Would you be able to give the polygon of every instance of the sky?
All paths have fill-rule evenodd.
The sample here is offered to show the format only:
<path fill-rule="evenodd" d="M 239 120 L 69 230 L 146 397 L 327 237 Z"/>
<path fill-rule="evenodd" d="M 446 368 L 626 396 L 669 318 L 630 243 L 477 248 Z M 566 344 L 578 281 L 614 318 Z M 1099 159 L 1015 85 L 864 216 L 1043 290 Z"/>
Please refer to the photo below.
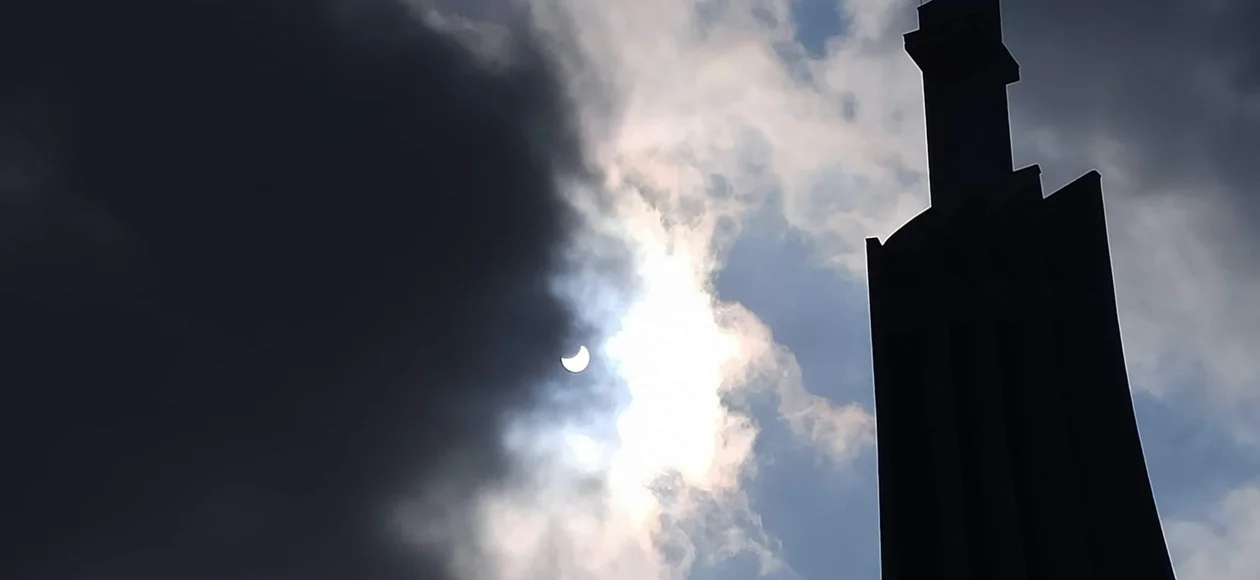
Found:
<path fill-rule="evenodd" d="M 872 382 L 862 239 L 889 234 L 927 205 L 922 85 L 900 37 L 915 27 L 915 0 L 581 0 L 164 2 L 19 1 L 0 10 L 0 384 L 6 384 L 2 449 L 16 474 L 3 483 L 16 513 L 4 519 L 6 578 L 29 579 L 259 578 L 620 579 L 879 578 Z M 1094 168 L 1102 172 L 1121 323 L 1137 416 L 1161 519 L 1180 579 L 1245 580 L 1260 566 L 1260 394 L 1260 270 L 1254 264 L 1260 181 L 1248 171 L 1260 152 L 1260 48 L 1245 25 L 1260 19 L 1260 5 L 1245 1 L 1005 0 L 1005 42 L 1021 65 L 1022 80 L 1009 88 L 1016 167 L 1040 163 L 1047 193 Z M 596 355 L 585 373 L 567 374 L 557 360 L 584 344 Z"/>

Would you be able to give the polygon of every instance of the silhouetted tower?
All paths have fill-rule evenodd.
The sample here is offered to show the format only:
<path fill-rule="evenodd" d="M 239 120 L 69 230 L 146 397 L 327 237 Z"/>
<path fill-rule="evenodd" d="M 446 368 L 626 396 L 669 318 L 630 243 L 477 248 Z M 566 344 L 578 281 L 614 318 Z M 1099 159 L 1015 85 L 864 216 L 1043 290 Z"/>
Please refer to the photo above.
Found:
<path fill-rule="evenodd" d="M 1037 165 L 1012 172 L 1006 85 L 1018 80 L 1018 66 L 1002 43 L 998 0 L 933 0 L 919 8 L 921 29 L 906 35 L 906 49 L 923 71 L 932 205 L 883 242 L 867 239 L 878 440 L 882 569 L 885 580 L 953 579 L 1056 580 L 1117 579 L 1170 580 L 1173 576 L 1138 436 L 1121 345 L 1099 175 L 1093 170 L 1050 196 L 1043 198 Z"/>
<path fill-rule="evenodd" d="M 923 71 L 927 128 L 932 205 L 940 207 L 959 202 L 958 196 L 1003 186 L 1013 168 L 1006 86 L 1019 80 L 1019 66 L 1003 44 L 998 0 L 952 0 L 924 4 L 919 9 L 921 29 L 905 35 L 905 49 Z"/>

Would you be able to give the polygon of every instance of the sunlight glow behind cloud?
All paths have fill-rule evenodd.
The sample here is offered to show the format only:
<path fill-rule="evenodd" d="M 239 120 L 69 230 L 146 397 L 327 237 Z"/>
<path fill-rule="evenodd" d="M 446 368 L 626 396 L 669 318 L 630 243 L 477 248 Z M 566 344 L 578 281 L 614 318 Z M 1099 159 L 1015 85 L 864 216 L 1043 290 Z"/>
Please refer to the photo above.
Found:
<path fill-rule="evenodd" d="M 535 0 L 529 3 L 536 25 L 555 36 L 575 98 L 598 183 L 570 184 L 570 198 L 587 227 L 570 251 L 571 268 L 555 286 L 604 341 L 589 344 L 596 361 L 582 376 L 600 401 L 571 416 L 519 417 L 508 444 L 529 466 L 517 481 L 481 495 L 476 519 L 456 563 L 465 576 L 498 580 L 556 579 L 669 580 L 685 578 L 695 565 L 746 553 L 759 561 L 763 572 L 792 577 L 775 540 L 765 533 L 743 484 L 756 474 L 753 447 L 759 429 L 748 406 L 756 393 L 776 400 L 780 421 L 840 466 L 873 442 L 870 411 L 853 404 L 839 405 L 805 390 L 797 362 L 750 310 L 716 296 L 712 282 L 747 216 L 761 209 L 775 190 L 794 196 L 836 157 L 850 157 L 845 170 L 893 195 L 863 197 L 880 208 L 854 207 L 827 213 L 850 216 L 842 228 L 848 241 L 859 240 L 874 223 L 869 215 L 895 216 L 905 185 L 895 180 L 898 141 L 847 122 L 837 105 L 839 93 L 805 88 L 778 56 L 776 43 L 793 42 L 787 0 L 739 0 L 708 14 L 696 4 L 664 1 L 588 3 L 576 0 Z M 610 279 L 598 264 L 621 247 L 627 249 L 634 281 Z M 821 217 L 794 197 L 784 203 L 800 219 Z"/>

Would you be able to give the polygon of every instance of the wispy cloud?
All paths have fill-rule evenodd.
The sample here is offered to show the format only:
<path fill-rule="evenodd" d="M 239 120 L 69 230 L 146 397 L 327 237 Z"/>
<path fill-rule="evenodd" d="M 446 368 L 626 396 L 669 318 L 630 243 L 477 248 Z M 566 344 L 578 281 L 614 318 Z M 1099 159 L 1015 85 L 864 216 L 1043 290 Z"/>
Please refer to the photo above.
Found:
<path fill-rule="evenodd" d="M 1165 526 L 1170 548 L 1175 557 L 1178 577 L 1184 580 L 1242 580 L 1254 578 L 1260 567 L 1260 553 L 1255 548 L 1260 545 L 1260 487 L 1248 486 L 1231 491 L 1214 507 L 1206 520 L 1201 522 L 1175 521 Z"/>

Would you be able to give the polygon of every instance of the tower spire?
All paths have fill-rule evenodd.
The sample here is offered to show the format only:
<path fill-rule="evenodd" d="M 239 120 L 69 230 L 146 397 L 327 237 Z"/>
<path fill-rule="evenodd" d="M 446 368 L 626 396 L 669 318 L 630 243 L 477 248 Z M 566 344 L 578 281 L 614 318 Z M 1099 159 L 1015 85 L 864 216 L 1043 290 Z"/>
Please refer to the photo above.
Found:
<path fill-rule="evenodd" d="M 953 207 L 969 196 L 1001 189 L 1012 170 L 1010 127 L 1006 86 L 1020 79 L 1018 65 L 1002 42 L 1000 0 L 931 0 L 918 7 L 920 29 L 905 35 L 905 49 L 923 72 L 931 197 L 933 207 Z"/>

